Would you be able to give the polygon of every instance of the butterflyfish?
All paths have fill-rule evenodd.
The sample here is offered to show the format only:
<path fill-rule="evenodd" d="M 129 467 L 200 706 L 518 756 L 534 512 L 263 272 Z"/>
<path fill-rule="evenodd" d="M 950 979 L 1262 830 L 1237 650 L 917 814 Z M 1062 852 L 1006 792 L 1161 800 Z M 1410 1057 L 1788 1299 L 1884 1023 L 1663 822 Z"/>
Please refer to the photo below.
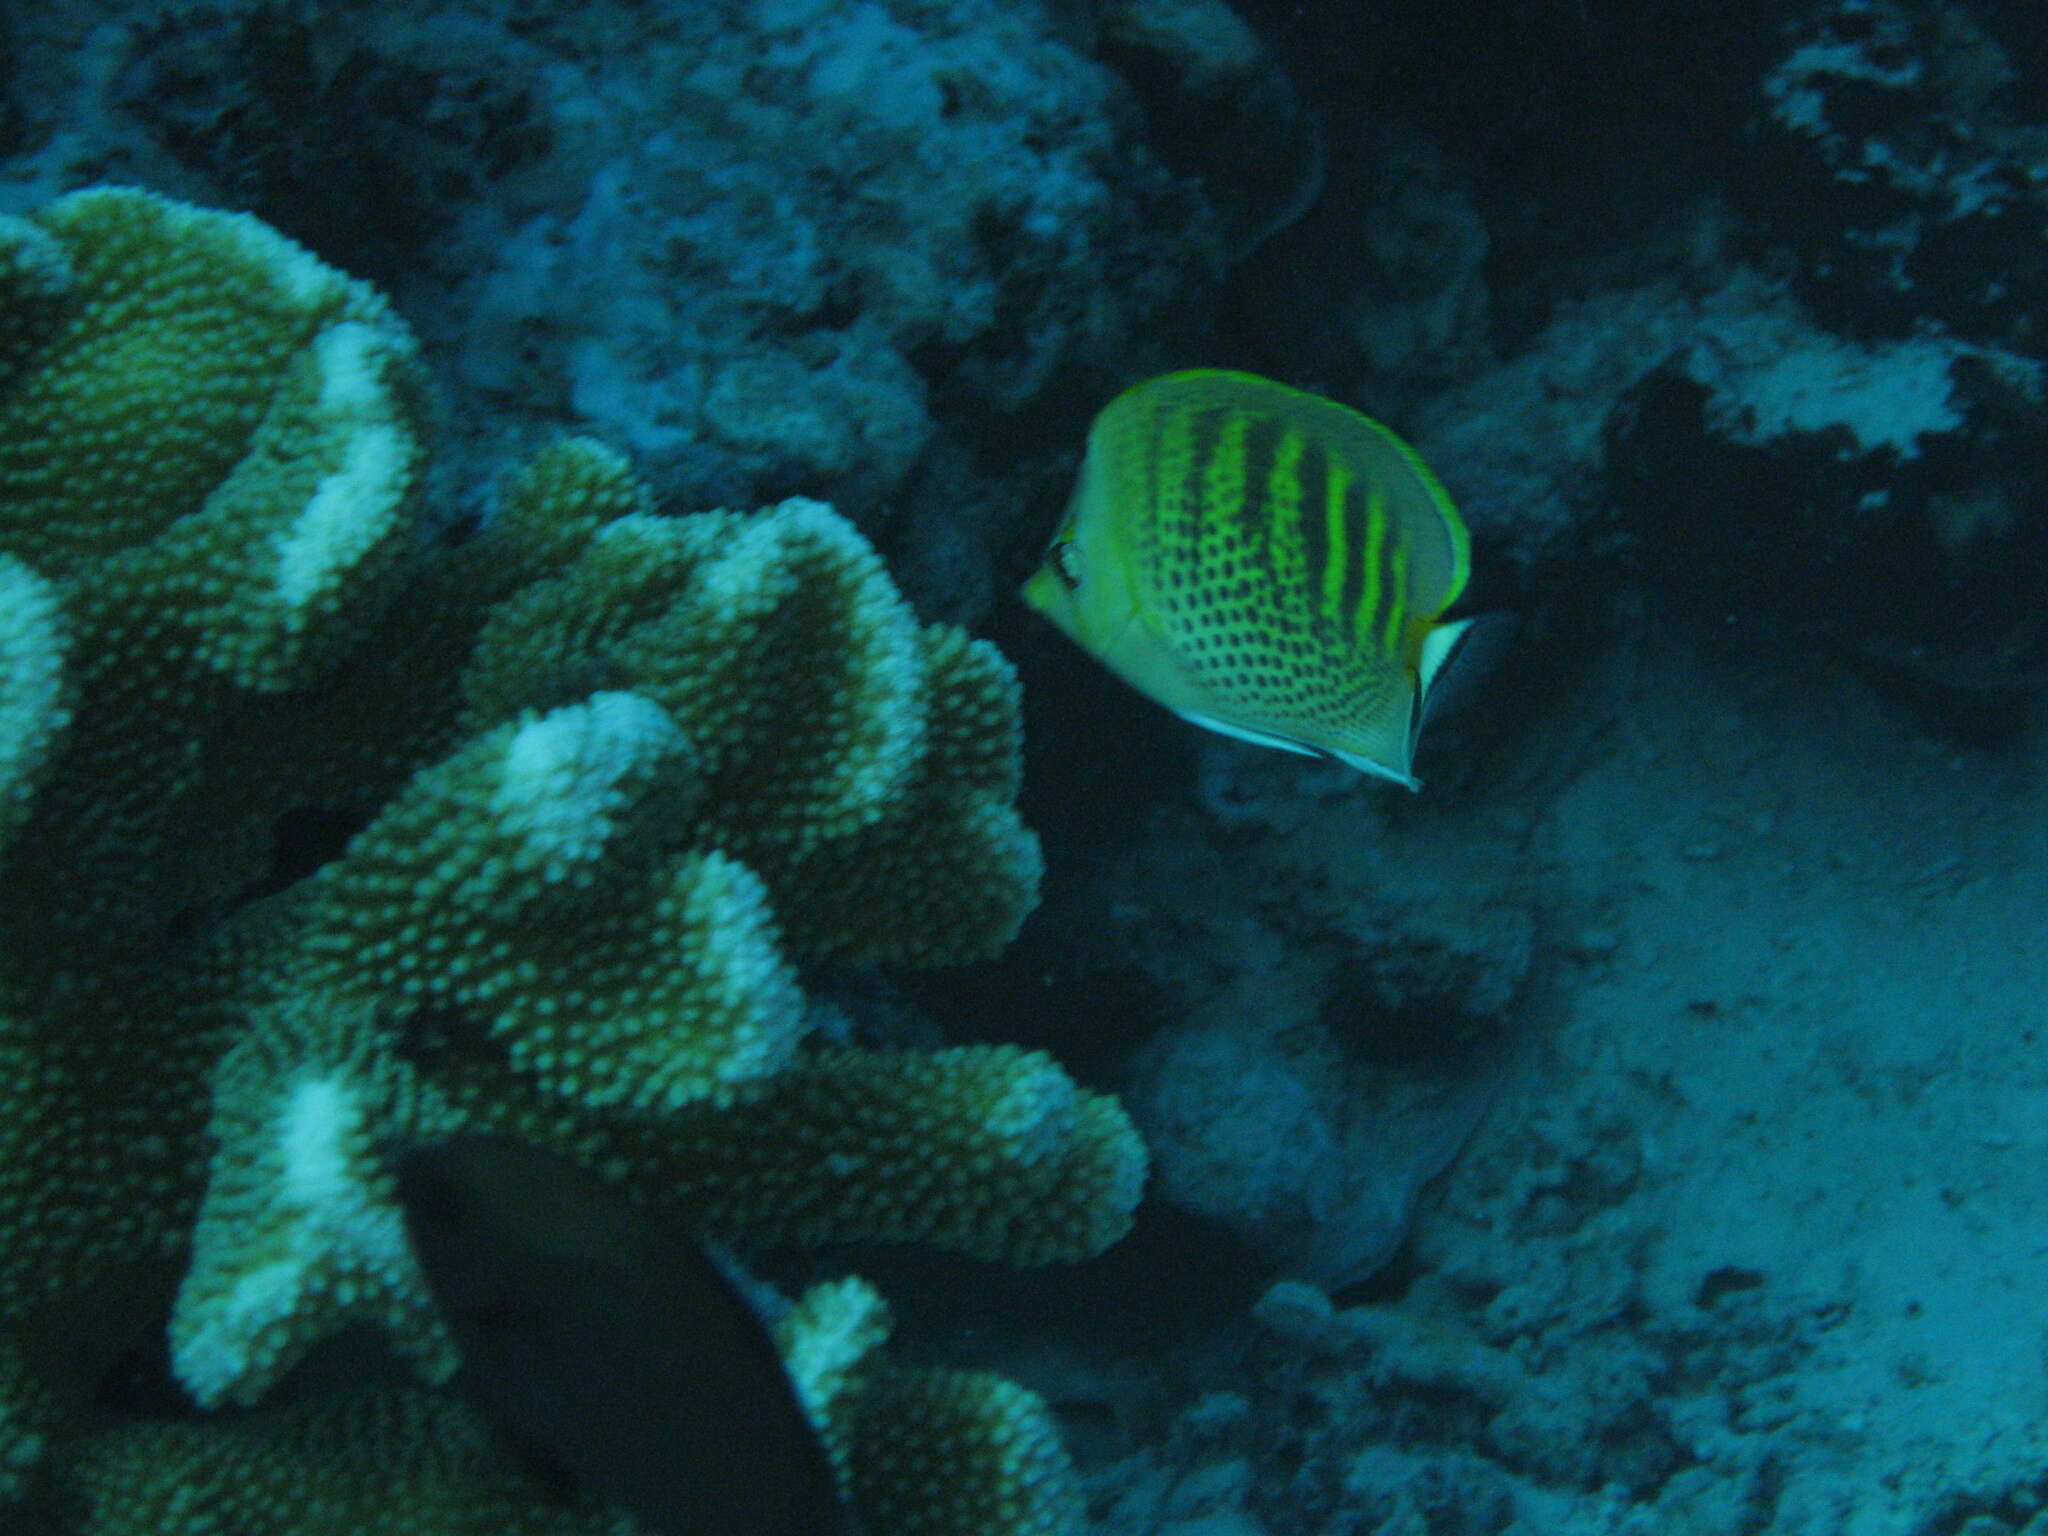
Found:
<path fill-rule="evenodd" d="M 578 1163 L 508 1136 L 471 1134 L 406 1152 L 397 1162 L 396 1182 L 410 1243 L 462 1354 L 461 1384 L 537 1481 L 559 1498 L 622 1509 L 655 1536 L 842 1536 L 851 1529 L 828 1457 L 765 1326 L 731 1277 L 688 1234 L 669 1229 Z"/>
<path fill-rule="evenodd" d="M 1367 773 L 1417 789 L 1411 767 L 1431 688 L 1472 622 L 1442 617 L 1464 590 L 1469 572 L 1469 537 L 1453 502 L 1425 462 L 1388 428 L 1339 403 L 1248 373 L 1196 369 L 1159 376 L 1121 393 L 1095 417 L 1073 495 L 1044 562 L 1022 590 L 1026 600 L 1124 681 L 1197 725 L 1260 744 L 1338 759 Z"/>

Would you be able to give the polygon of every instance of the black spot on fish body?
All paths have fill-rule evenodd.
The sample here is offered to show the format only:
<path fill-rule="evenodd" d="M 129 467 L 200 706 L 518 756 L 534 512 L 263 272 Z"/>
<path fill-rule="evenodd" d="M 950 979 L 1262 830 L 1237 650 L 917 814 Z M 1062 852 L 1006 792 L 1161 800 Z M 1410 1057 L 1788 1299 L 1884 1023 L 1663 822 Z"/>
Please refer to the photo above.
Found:
<path fill-rule="evenodd" d="M 659 1536 L 834 1536 L 848 1529 L 828 1460 L 765 1326 L 728 1276 L 694 1241 L 669 1231 L 603 1181 L 567 1159 L 504 1136 L 474 1135 L 414 1150 L 398 1162 L 398 1187 L 412 1246 L 465 1358 L 461 1384 L 549 1491 L 618 1506 Z"/>

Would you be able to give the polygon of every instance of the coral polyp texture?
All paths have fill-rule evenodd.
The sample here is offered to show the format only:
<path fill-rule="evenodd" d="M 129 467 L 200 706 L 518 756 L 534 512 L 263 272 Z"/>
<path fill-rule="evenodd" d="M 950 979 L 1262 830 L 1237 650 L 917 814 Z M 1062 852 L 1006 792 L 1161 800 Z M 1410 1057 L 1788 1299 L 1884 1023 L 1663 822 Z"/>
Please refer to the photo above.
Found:
<path fill-rule="evenodd" d="M 1040 855 L 1015 810 L 1020 751 L 1016 677 L 988 644 L 916 619 L 859 533 L 820 502 L 660 517 L 618 453 L 581 439 L 556 443 L 510 479 L 480 532 L 437 539 L 423 514 L 419 368 L 410 335 L 379 298 L 255 221 L 124 190 L 93 190 L 0 228 L 0 1084 L 0 1502 L 85 1536 L 127 1531 L 624 1531 L 617 1512 L 550 1502 L 446 1383 L 458 1356 L 405 1236 L 392 1169 L 402 1151 L 468 1129 L 520 1135 L 585 1163 L 661 1216 L 747 1253 L 831 1241 L 903 1241 L 1021 1265 L 1087 1258 L 1126 1229 L 1144 1177 L 1145 1153 L 1123 1110 L 1039 1053 L 990 1045 L 910 1051 L 818 1038 L 803 969 L 819 961 L 935 965 L 993 955 L 1035 903 Z M 1029 1391 L 996 1377 L 891 1366 L 881 1298 L 851 1278 L 813 1288 L 776 1325 L 794 1380 L 871 1535 L 1073 1531 L 1080 1505 L 1050 1414 Z M 108 1408 L 105 1382 L 162 1337 L 192 1412 L 158 1420 Z M 387 1385 L 336 1384 L 330 1341 L 377 1338 Z M 324 859 L 292 827 L 335 826 Z"/>

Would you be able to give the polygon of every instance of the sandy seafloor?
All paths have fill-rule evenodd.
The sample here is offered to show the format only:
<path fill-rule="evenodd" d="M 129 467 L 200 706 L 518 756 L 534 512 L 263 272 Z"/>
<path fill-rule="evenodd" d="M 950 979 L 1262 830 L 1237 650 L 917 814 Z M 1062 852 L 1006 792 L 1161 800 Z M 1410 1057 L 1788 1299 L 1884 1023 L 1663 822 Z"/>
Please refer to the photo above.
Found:
<path fill-rule="evenodd" d="M 1473 1148 L 1479 1168 L 1514 1155 L 1530 1114 L 1618 1120 L 1641 1158 L 1637 1188 L 1612 1210 L 1599 1247 L 1630 1251 L 1650 1314 L 1684 1324 L 1717 1272 L 1759 1290 L 1778 1313 L 1812 1319 L 1809 1354 L 1731 1394 L 1737 1423 L 1783 1463 L 1775 1530 L 1909 1531 L 1951 1497 L 2000 1494 L 2047 1471 L 2048 1191 L 2041 1036 L 2048 1027 L 2048 753 L 2039 737 L 1999 757 L 1941 743 L 1837 674 L 1740 655 L 1641 659 L 1616 680 L 1611 737 L 1544 815 L 1531 845 L 1566 894 L 1610 927 L 1612 951 L 1587 960 L 1552 1030 Z M 1455 1179 L 1443 1225 L 1451 1224 L 1476 1170 Z"/>
<path fill-rule="evenodd" d="M 1560 967 L 1542 988 L 1522 1054 L 1464 1155 L 1423 1204 L 1405 1264 L 1418 1281 L 1327 1315 L 1319 1291 L 1284 1286 L 1260 1305 L 1275 1334 L 1240 1402 L 1226 1382 L 1175 1431 L 1184 1452 L 1102 1476 L 1111 1528 L 1200 1536 L 1264 1532 L 1738 1532 L 1858 1536 L 2026 1530 L 2048 1491 L 2048 1065 L 2048 739 L 2028 729 L 1987 745 L 1959 742 L 1825 658 L 1786 653 L 1735 626 L 1673 638 L 1655 616 L 1531 723 L 1527 798 L 1462 788 L 1479 802 L 1416 819 L 1370 855 L 1426 860 L 1452 885 L 1462 859 L 1492 871 L 1509 840 L 1551 914 Z M 1643 1433 L 1679 1448 L 1633 1488 L 1596 1451 Z M 1300 834 L 1323 848 L 1373 834 L 1343 808 L 1308 820 Z M 1382 1415 L 1391 1398 L 1417 1405 L 1392 1433 Z M 1323 772 L 1275 757 L 1271 774 Z"/>
<path fill-rule="evenodd" d="M 1843 1530 L 1900 1530 L 1933 1493 L 1998 1488 L 2042 1466 L 2048 1221 L 2041 1037 L 2048 1024 L 2048 834 L 2040 740 L 2001 762 L 1929 741 L 1855 689 L 1823 692 L 1827 680 L 1716 669 L 1677 677 L 1646 678 L 1619 699 L 1625 721 L 1612 756 L 1590 767 L 1559 801 L 1538 842 L 1574 893 L 1609 914 L 1617 951 L 1587 971 L 1524 1093 L 1546 1102 L 1627 1105 L 1643 1158 L 1641 1188 L 1623 1210 L 1639 1233 L 1643 1298 L 1658 1312 L 1683 1313 L 1712 1271 L 1740 1269 L 1784 1305 L 1824 1320 L 1806 1360 L 1747 1395 L 1749 1420 L 1787 1440 L 1787 1511 L 1838 1509 Z M 1513 1140 L 1512 1115 L 1502 1115 L 1488 1139 Z"/>

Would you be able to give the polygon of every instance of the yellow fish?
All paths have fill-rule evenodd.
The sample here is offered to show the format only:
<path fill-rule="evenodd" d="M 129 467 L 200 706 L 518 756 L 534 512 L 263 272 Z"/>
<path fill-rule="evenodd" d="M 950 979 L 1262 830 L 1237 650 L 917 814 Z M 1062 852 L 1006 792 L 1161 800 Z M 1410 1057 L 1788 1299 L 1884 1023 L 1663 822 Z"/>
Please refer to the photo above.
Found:
<path fill-rule="evenodd" d="M 1367 773 L 1419 788 L 1410 770 L 1429 689 L 1471 621 L 1440 622 L 1469 577 L 1469 536 L 1449 496 L 1423 461 L 1390 430 L 1341 404 L 1247 373 L 1199 369 L 1159 376 L 1119 394 L 1094 420 L 1075 491 L 1044 563 L 1023 589 L 1024 599 L 1135 688 L 1198 725 L 1257 743 L 1341 760 Z"/>

